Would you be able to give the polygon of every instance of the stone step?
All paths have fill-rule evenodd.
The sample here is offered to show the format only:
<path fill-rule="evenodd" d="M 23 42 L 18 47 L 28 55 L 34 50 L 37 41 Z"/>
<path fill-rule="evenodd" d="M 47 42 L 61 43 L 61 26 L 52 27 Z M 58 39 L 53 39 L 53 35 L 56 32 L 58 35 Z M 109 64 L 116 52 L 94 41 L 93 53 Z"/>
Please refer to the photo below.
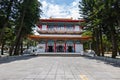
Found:
<path fill-rule="evenodd" d="M 40 53 L 36 55 L 39 56 L 61 56 L 66 57 L 64 56 L 69 57 L 69 56 L 72 57 L 79 57 L 83 55 L 76 53 L 78 54 L 72 53 Z"/>

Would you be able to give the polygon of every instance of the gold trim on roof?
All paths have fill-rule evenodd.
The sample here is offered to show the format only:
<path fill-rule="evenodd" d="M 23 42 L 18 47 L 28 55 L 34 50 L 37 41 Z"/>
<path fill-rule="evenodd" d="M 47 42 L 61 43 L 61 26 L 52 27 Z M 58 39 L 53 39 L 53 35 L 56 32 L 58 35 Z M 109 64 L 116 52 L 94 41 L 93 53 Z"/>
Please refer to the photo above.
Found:
<path fill-rule="evenodd" d="M 73 39 L 80 40 L 88 40 L 92 38 L 93 37 L 87 36 L 81 36 L 83 37 L 79 36 L 80 37 L 76 36 L 46 36 L 34 35 L 29 35 L 28 37 L 31 39 L 62 39 L 69 40 L 70 39 L 75 40 Z"/>

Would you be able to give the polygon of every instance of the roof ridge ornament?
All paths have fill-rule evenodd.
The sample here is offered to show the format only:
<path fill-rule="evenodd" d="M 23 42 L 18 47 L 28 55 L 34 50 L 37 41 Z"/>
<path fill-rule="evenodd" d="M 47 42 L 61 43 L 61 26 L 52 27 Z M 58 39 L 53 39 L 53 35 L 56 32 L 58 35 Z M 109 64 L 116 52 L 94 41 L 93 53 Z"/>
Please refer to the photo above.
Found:
<path fill-rule="evenodd" d="M 73 20 L 73 17 L 69 18 L 53 18 L 51 15 L 49 19 L 54 20 Z"/>

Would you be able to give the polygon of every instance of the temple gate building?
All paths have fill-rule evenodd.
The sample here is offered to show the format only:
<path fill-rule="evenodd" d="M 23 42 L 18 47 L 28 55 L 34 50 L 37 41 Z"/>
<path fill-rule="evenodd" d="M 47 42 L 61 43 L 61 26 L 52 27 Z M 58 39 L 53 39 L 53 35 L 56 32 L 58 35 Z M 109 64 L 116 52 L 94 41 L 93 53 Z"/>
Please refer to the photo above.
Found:
<path fill-rule="evenodd" d="M 48 19 L 40 19 L 38 23 L 37 24 L 38 27 L 37 32 L 40 34 L 38 35 L 31 35 L 29 36 L 30 38 L 38 41 L 40 43 L 37 46 L 39 50 L 39 52 L 66 52 L 64 53 L 68 52 L 79 53 L 83 51 L 83 41 L 90 39 L 90 37 L 86 36 L 81 36 L 81 35 L 83 32 L 83 26 L 81 26 L 81 23 L 85 21 L 83 20 L 74 20 L 71 18 L 50 18 Z"/>

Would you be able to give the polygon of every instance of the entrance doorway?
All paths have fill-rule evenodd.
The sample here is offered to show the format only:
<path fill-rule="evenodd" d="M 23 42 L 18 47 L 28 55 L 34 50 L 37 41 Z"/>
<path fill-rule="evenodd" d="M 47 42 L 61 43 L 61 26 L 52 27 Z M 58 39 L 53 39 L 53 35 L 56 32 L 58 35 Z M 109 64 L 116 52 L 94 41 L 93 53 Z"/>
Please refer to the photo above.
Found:
<path fill-rule="evenodd" d="M 58 46 L 57 47 L 57 52 L 64 52 L 64 46 L 60 45 Z"/>
<path fill-rule="evenodd" d="M 68 46 L 68 52 L 73 52 L 73 48 L 72 50 L 73 47 L 72 46 Z"/>
<path fill-rule="evenodd" d="M 53 52 L 53 46 L 48 46 L 48 52 Z"/>

